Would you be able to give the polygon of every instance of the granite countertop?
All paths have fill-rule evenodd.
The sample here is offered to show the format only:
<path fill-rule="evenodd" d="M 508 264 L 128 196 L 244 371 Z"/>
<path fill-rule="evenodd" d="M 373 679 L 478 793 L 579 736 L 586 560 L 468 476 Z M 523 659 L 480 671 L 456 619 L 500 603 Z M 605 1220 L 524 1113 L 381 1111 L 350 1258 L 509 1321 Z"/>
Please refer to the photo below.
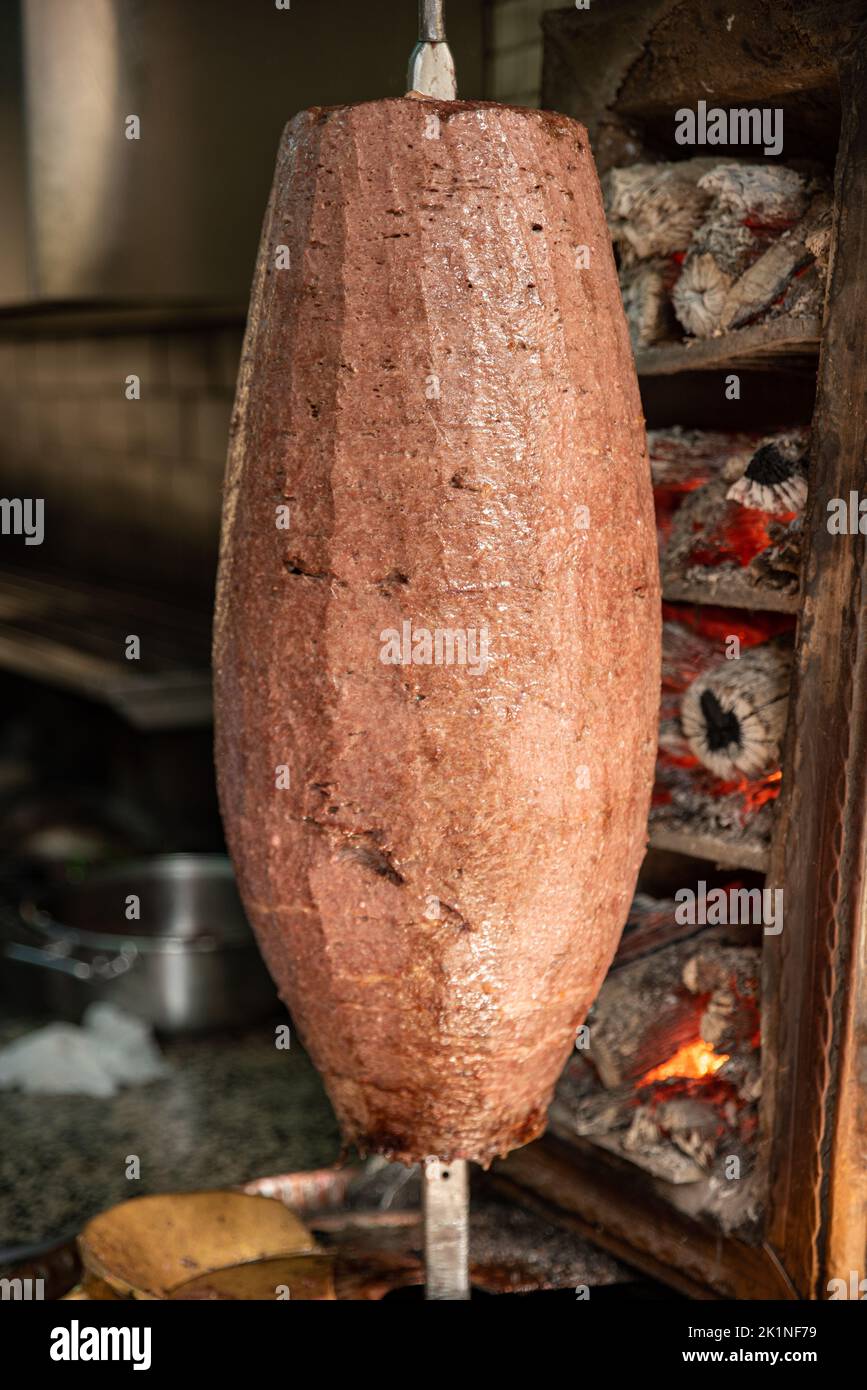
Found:
<path fill-rule="evenodd" d="M 273 1020 L 242 1032 L 161 1043 L 163 1054 L 173 1068 L 170 1078 L 124 1089 L 112 1099 L 100 1100 L 82 1096 L 34 1096 L 13 1092 L 0 1092 L 0 1261 L 9 1250 L 73 1236 L 93 1214 L 133 1195 L 234 1185 L 263 1176 L 330 1165 L 340 1156 L 340 1132 L 313 1064 L 293 1037 L 291 1050 L 276 1050 Z M 0 1045 L 22 1035 L 46 1020 L 0 1018 Z M 139 1156 L 141 1177 L 133 1181 L 126 1176 L 129 1155 Z"/>

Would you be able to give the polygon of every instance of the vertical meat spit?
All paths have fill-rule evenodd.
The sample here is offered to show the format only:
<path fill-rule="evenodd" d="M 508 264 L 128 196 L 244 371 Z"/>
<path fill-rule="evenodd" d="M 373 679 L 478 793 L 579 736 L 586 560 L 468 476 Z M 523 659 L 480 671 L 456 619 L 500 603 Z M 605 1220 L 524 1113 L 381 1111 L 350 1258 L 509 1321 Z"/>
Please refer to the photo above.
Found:
<path fill-rule="evenodd" d="M 282 138 L 257 266 L 227 472 L 214 641 L 215 743 L 221 807 L 243 901 L 270 969 L 331 1096 L 346 1144 L 424 1169 L 428 1297 L 467 1299 L 467 1163 L 487 1164 L 543 1132 L 551 1091 L 613 955 L 644 852 L 658 722 L 659 623 L 657 553 L 638 390 L 594 167 L 583 127 L 558 113 L 456 100 L 440 4 L 425 4 L 408 97 L 298 112 Z M 456 597 L 473 577 L 468 629 L 453 629 Z M 585 241 L 599 250 L 589 282 L 573 271 Z M 292 500 L 291 536 L 274 523 L 274 497 Z M 489 662 L 489 619 L 508 650 Z M 499 522 L 482 546 L 493 487 Z M 278 276 L 274 251 L 286 241 L 293 253 Z M 625 560 L 621 546 L 624 515 L 633 537 Z M 574 538 L 595 517 L 586 548 Z"/>
<path fill-rule="evenodd" d="M 449 1163 L 430 1157 L 422 1166 L 422 1183 L 424 1226 L 424 1250 L 427 1300 L 469 1300 L 468 1255 L 468 1207 L 469 1189 L 468 1162 L 459 1160 Z"/>
<path fill-rule="evenodd" d="M 435 1158 L 429 1158 L 422 1167 L 422 1193 L 424 1220 L 424 1250 L 426 1277 L 426 1299 L 431 1300 L 465 1300 L 469 1298 L 468 1263 L 468 1163 L 460 1160 L 447 1164 Z M 419 41 L 411 56 L 408 77 L 409 91 L 445 100 L 454 100 L 457 94 L 454 62 L 446 40 L 443 0 L 419 0 Z"/>

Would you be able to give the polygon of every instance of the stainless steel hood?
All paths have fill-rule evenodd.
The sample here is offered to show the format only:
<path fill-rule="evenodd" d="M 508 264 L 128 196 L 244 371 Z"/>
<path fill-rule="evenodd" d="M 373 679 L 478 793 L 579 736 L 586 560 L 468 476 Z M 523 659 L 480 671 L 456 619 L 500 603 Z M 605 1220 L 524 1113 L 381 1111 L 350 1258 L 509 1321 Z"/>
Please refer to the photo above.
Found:
<path fill-rule="evenodd" d="M 3 102 L 0 111 L 0 195 L 10 213 L 0 240 L 0 304 L 73 301 L 244 304 L 280 132 L 287 118 L 304 106 L 401 94 L 417 18 L 415 0 L 295 0 L 279 10 L 271 0 L 5 0 L 1 0 Z M 477 95 L 481 85 L 482 0 L 461 0 L 450 16 L 450 36 L 460 59 L 462 92 Z M 130 139 L 131 117 L 139 118 L 140 138 Z"/>

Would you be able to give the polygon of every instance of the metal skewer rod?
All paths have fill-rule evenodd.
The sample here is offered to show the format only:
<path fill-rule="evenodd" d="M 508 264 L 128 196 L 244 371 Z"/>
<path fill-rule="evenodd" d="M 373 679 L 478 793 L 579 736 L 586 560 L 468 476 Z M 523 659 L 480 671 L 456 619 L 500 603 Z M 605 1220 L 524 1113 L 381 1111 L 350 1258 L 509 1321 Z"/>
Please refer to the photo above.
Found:
<path fill-rule="evenodd" d="M 469 1185 L 468 1162 L 460 1160 L 447 1164 L 436 1158 L 427 1158 L 422 1166 L 423 1214 L 424 1218 L 425 1296 L 427 1300 L 469 1300 Z"/>
<path fill-rule="evenodd" d="M 457 90 L 454 63 L 446 38 L 444 15 L 444 0 L 419 0 L 419 41 L 412 53 L 409 65 L 408 91 L 444 100 L 456 100 Z"/>
<path fill-rule="evenodd" d="M 444 14 L 444 0 L 419 0 L 419 42 L 437 43 L 446 41 Z"/>
<path fill-rule="evenodd" d="M 445 1163 L 432 1156 L 421 1165 L 426 1295 L 427 1300 L 469 1300 L 468 1237 L 468 1208 L 469 1188 L 467 1161 Z M 419 0 L 419 40 L 409 60 L 408 92 L 443 100 L 456 100 L 457 90 L 454 63 L 446 38 L 443 0 Z"/>

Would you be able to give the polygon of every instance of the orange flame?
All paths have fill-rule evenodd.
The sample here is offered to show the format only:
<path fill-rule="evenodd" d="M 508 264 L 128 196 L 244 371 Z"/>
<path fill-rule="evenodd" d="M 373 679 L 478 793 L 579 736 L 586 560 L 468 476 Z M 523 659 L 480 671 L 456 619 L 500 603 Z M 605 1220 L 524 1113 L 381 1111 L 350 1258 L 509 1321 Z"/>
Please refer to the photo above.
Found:
<path fill-rule="evenodd" d="M 756 813 L 764 804 L 777 798 L 781 790 L 782 771 L 778 769 L 755 781 L 744 778 L 734 782 L 715 781 L 714 793 L 717 797 L 737 792 L 743 796 L 743 815 L 745 819 Z"/>
<path fill-rule="evenodd" d="M 640 1087 L 674 1078 L 701 1079 L 713 1075 L 730 1059 L 728 1055 L 715 1053 L 713 1047 L 701 1038 L 692 1043 L 684 1045 L 669 1059 L 646 1074 L 639 1083 Z"/>

